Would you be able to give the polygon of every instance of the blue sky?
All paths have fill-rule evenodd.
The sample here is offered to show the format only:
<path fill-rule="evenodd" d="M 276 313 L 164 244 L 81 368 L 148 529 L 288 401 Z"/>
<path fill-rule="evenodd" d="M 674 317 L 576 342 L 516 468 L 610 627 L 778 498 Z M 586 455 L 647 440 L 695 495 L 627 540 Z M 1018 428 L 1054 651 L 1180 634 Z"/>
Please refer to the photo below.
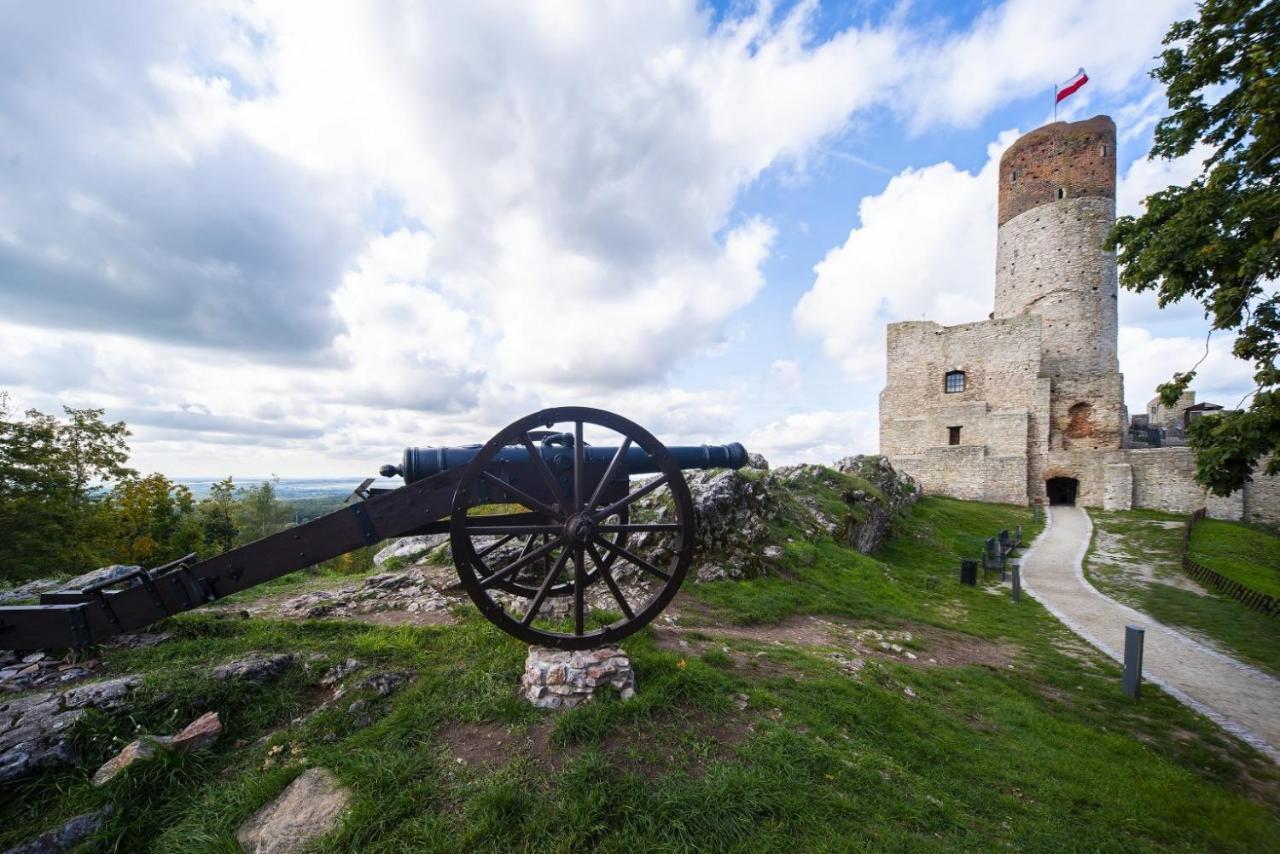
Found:
<path fill-rule="evenodd" d="M 1092 81 L 1063 106 L 1068 121 L 1107 112 L 1119 124 L 1120 211 L 1135 212 L 1144 195 L 1196 175 L 1199 161 L 1151 162 L 1144 159 L 1165 100 L 1147 74 L 1170 22 L 1195 12 L 1184 0 L 1109 2 L 703 4 L 669 0 L 652 3 L 325 4 L 253 3 L 9 6 L 0 40 L 0 382 L 18 406 L 97 405 L 134 426 L 135 466 L 176 476 L 354 474 L 372 470 L 403 445 L 484 440 L 507 421 L 546 405 L 577 403 L 617 409 L 672 443 L 739 440 L 781 463 L 876 450 L 876 396 L 882 384 L 884 323 L 925 316 L 948 324 L 980 319 L 990 310 L 994 257 L 994 163 L 1011 139 L 1051 119 L 1051 87 L 1085 66 Z M 1198 359 L 1206 325 L 1194 305 L 1159 311 L 1148 297 L 1121 294 L 1121 356 L 1130 408 L 1143 406 L 1156 383 Z M 1214 338 L 1198 386 L 1202 397 L 1232 404 L 1248 388 L 1248 371 Z"/>

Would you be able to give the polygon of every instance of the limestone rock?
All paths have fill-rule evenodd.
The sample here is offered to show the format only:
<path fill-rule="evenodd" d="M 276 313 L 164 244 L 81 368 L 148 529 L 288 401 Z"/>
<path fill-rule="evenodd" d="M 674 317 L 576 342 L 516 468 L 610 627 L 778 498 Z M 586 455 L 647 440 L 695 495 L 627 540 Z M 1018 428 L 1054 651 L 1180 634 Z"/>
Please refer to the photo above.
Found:
<path fill-rule="evenodd" d="M 52 579 L 38 579 L 9 590 L 0 590 L 0 604 L 37 598 L 41 594 L 58 590 L 63 587 L 63 583 Z"/>
<path fill-rule="evenodd" d="M 95 774 L 92 781 L 95 786 L 103 786 L 128 767 L 140 761 L 150 760 L 166 750 L 174 750 L 180 752 L 190 752 L 210 747 L 222 734 L 222 726 L 217 712 L 207 712 L 174 736 L 158 736 L 146 735 L 130 743 L 115 756 L 102 765 Z"/>
<path fill-rule="evenodd" d="M 17 654 L 0 652 L 0 692 L 16 692 L 68 684 L 91 676 L 98 665 L 98 661 L 91 659 L 74 663 L 67 658 L 58 658 L 43 652 L 32 653 L 19 658 Z"/>
<path fill-rule="evenodd" d="M 255 813 L 236 833 L 236 840 L 247 854 L 283 854 L 301 849 L 314 839 L 333 830 L 349 808 L 350 794 L 327 769 L 314 768 L 306 771 L 294 780 L 278 798 Z"/>
<path fill-rule="evenodd" d="M 395 610 L 418 612 L 446 611 L 462 597 L 456 592 L 443 593 L 457 581 L 452 566 L 432 567 L 428 566 L 370 576 L 358 585 L 352 585 L 336 589 L 315 591 L 285 601 L 279 608 L 280 615 L 298 618 L 315 618 L 327 616 L 352 616 Z"/>
<path fill-rule="evenodd" d="M 4 854 L 60 854 L 71 851 L 90 836 L 100 830 L 105 822 L 113 813 L 112 804 L 107 804 L 100 810 L 75 816 L 64 823 L 61 827 L 48 831 L 4 852 Z"/>
<path fill-rule="evenodd" d="M 573 707 L 588 701 L 601 689 L 608 688 L 617 691 L 624 701 L 635 696 L 635 677 L 630 660 L 620 648 L 607 647 L 586 651 L 566 651 L 531 645 L 527 657 L 521 692 L 525 699 L 537 707 L 555 709 Z"/>
<path fill-rule="evenodd" d="M 60 589 L 77 590 L 113 582 L 138 571 L 142 567 L 135 565 L 110 565 L 81 575 L 60 584 Z"/>
<path fill-rule="evenodd" d="M 255 656 L 227 663 L 215 668 L 210 675 L 217 680 L 231 680 L 263 683 L 276 680 L 293 664 L 294 656 L 289 653 L 263 656 Z"/>
<path fill-rule="evenodd" d="M 211 711 L 199 717 L 171 739 L 170 744 L 172 748 L 181 752 L 189 752 L 208 748 L 212 746 L 222 734 L 223 728 L 218 713 Z"/>
<path fill-rule="evenodd" d="M 427 555 L 449 541 L 449 534 L 429 534 L 396 539 L 375 554 L 373 562 L 376 566 L 381 567 L 389 561 L 394 559 L 404 564 L 413 562 Z"/>
<path fill-rule="evenodd" d="M 0 784 L 19 779 L 43 769 L 73 763 L 77 757 L 68 741 L 68 731 L 92 708 L 111 710 L 123 707 L 131 691 L 141 683 L 140 676 L 130 675 L 89 685 L 83 685 L 60 693 L 42 692 L 11 700 L 0 700 Z"/>
<path fill-rule="evenodd" d="M 750 452 L 748 454 L 747 468 L 767 471 L 770 467 L 768 462 L 764 456 L 758 453 Z"/>
<path fill-rule="evenodd" d="M 127 768 L 138 762 L 149 760 L 160 754 L 167 746 L 162 738 L 153 736 L 143 736 L 127 745 L 115 756 L 102 765 L 95 773 L 92 780 L 94 786 L 100 787 L 108 783 Z"/>

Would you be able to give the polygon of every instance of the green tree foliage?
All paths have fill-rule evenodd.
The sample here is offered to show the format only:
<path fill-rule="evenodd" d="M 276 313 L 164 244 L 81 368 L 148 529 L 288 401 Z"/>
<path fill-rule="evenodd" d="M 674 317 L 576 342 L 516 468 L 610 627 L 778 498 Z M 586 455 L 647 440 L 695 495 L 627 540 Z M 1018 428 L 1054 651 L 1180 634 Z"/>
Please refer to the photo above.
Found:
<path fill-rule="evenodd" d="M 239 527 L 237 523 L 236 488 L 231 477 L 212 484 L 210 495 L 201 501 L 197 507 L 205 542 L 213 552 L 220 553 L 233 547 L 237 542 Z"/>
<path fill-rule="evenodd" d="M 1124 287 L 1137 291 L 1156 290 L 1161 307 L 1188 297 L 1201 302 L 1215 330 L 1234 332 L 1234 355 L 1254 364 L 1256 389 L 1248 409 L 1194 421 L 1189 439 L 1197 458 L 1197 479 L 1221 496 L 1240 488 L 1263 461 L 1268 474 L 1280 473 L 1280 371 L 1275 363 L 1280 352 L 1280 297 L 1275 284 L 1280 272 L 1280 88 L 1280 3 L 1251 0 L 1204 0 L 1198 19 L 1176 22 L 1168 32 L 1160 65 L 1151 75 L 1166 85 L 1171 114 L 1158 123 L 1151 156 L 1172 159 L 1203 149 L 1207 153 L 1202 174 L 1185 187 L 1173 186 L 1147 197 L 1145 213 L 1118 220 L 1108 245 L 1118 250 Z M 1196 377 L 1194 367 L 1159 388 L 1163 401 L 1171 406 Z"/>
<path fill-rule="evenodd" d="M 259 539 L 281 530 L 290 517 L 288 507 L 277 498 L 278 479 L 274 478 L 257 485 L 237 490 L 237 523 L 239 527 L 239 542 L 244 543 Z"/>
<path fill-rule="evenodd" d="M 81 572 L 94 567 L 98 556 L 93 543 L 99 538 L 97 508 L 103 483 L 137 474 L 127 467 L 129 431 L 123 422 L 105 423 L 102 410 L 65 407 L 62 419 L 33 410 L 14 417 L 7 393 L 0 392 L 0 578 L 15 580 L 41 575 Z"/>
<path fill-rule="evenodd" d="M 102 505 L 102 513 L 106 518 L 104 552 L 110 562 L 153 566 L 167 562 L 193 552 L 201 552 L 204 546 L 203 531 L 192 494 L 186 486 L 172 483 L 166 476 L 157 473 L 144 477 L 132 476 L 119 481 L 111 490 Z"/>

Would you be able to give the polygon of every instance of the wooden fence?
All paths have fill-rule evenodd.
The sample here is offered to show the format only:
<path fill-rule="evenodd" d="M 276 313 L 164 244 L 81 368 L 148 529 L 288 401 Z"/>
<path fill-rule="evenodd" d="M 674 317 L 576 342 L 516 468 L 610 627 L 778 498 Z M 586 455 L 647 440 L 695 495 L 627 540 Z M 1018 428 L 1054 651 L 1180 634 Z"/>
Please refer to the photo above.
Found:
<path fill-rule="evenodd" d="M 1183 569 L 1193 578 L 1206 586 L 1237 599 L 1251 609 L 1273 616 L 1280 614 L 1280 599 L 1264 594 L 1225 576 L 1192 560 L 1190 556 L 1190 541 L 1192 531 L 1196 525 L 1206 517 L 1204 508 L 1193 512 L 1188 518 L 1184 531 L 1181 559 Z"/>

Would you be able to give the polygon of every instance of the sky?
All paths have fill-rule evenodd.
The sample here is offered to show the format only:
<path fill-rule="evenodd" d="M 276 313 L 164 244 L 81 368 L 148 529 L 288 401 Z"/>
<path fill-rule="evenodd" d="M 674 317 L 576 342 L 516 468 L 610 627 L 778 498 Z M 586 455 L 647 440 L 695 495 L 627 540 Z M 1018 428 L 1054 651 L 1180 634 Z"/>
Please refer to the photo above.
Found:
<path fill-rule="evenodd" d="M 1084 66 L 1091 80 L 1058 111 L 1064 121 L 1108 113 L 1118 124 L 1119 213 L 1138 213 L 1144 196 L 1199 174 L 1203 152 L 1172 162 L 1147 159 L 1154 125 L 1167 109 L 1161 86 L 1148 77 L 1170 22 L 1195 14 L 1189 0 L 761 3 L 649 2 L 160 2 L 0 3 L 0 385 L 19 408 L 99 407 L 132 427 L 133 467 L 174 477 L 371 475 L 406 445 L 483 442 L 509 421 L 549 405 L 594 405 L 631 417 L 669 444 L 742 442 L 778 465 L 875 451 L 886 322 L 925 318 L 949 324 L 986 318 L 994 284 L 996 169 L 1001 151 L 1019 135 L 1052 120 L 1052 87 Z M 1158 308 L 1151 296 L 1120 292 L 1120 357 L 1130 411 L 1143 411 L 1157 384 L 1200 359 L 1208 326 L 1197 304 Z M 1248 367 L 1231 358 L 1228 338 L 1214 336 L 1196 386 L 1202 398 L 1232 405 L 1250 387 Z"/>

